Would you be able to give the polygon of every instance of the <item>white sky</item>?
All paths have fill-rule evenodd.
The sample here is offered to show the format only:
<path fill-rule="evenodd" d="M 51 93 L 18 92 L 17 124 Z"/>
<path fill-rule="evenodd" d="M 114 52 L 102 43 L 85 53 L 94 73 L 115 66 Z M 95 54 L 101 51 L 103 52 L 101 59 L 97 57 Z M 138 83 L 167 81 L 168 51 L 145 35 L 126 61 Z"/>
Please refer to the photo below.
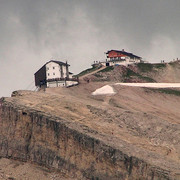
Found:
<path fill-rule="evenodd" d="M 180 57 L 180 53 L 179 49 L 180 45 L 180 25 L 179 21 L 180 15 L 180 1 L 178 0 L 101 0 L 24 0 L 0 0 L 0 96 L 9 96 L 13 90 L 22 89 L 26 89 L 33 81 L 35 72 L 45 63 L 51 59 L 62 60 L 67 60 L 71 66 L 71 71 L 77 73 L 89 67 L 94 60 L 103 60 L 105 56 L 104 52 L 111 49 L 124 49 L 137 55 L 142 57 L 151 62 L 160 62 L 162 59 L 168 61 Z"/>

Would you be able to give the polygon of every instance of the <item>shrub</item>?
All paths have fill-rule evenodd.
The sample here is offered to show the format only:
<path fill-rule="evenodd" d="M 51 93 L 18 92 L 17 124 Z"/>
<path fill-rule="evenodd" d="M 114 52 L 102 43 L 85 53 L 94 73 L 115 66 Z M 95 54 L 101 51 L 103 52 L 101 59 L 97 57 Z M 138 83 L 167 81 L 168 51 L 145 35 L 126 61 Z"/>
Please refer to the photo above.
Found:
<path fill-rule="evenodd" d="M 153 65 L 149 63 L 138 63 L 137 65 L 140 71 L 145 72 L 152 71 L 153 69 Z"/>
<path fill-rule="evenodd" d="M 100 68 L 98 67 L 91 67 L 93 68 L 89 68 L 81 72 L 77 75 L 75 76 L 82 76 L 91 72 L 95 71 L 95 70 Z"/>
<path fill-rule="evenodd" d="M 163 93 L 173 95 L 180 96 L 180 90 L 178 90 L 167 88 L 158 88 L 160 89 L 146 88 L 148 89 L 155 92 Z"/>
<path fill-rule="evenodd" d="M 140 74 L 135 72 L 130 69 L 127 69 L 127 71 L 125 75 L 123 76 L 126 78 L 132 78 L 130 77 L 135 76 L 139 78 L 140 79 L 144 80 L 148 82 L 157 82 L 155 80 L 149 77 L 143 76 Z"/>
<path fill-rule="evenodd" d="M 108 72 L 114 69 L 114 67 L 113 66 L 109 66 L 104 69 L 98 72 Z"/>
<path fill-rule="evenodd" d="M 153 64 L 153 67 L 159 69 L 167 67 L 166 66 L 166 64 L 158 63 L 160 64 Z"/>

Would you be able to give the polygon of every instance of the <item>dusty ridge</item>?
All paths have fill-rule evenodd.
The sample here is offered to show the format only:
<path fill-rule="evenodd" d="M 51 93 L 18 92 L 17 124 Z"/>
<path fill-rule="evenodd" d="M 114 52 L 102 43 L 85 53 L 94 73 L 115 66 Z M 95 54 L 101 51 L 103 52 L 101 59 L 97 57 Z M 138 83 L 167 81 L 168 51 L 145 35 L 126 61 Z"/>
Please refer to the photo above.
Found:
<path fill-rule="evenodd" d="M 9 106 L 18 106 L 15 111 L 11 107 L 9 112 L 16 112 L 21 109 L 18 121 L 20 127 L 25 113 L 31 114 L 32 108 L 38 119 L 43 114 L 44 118 L 40 121 L 33 118 L 27 119 L 27 122 L 32 121 L 34 128 L 38 125 L 38 130 L 42 132 L 38 135 L 35 131 L 31 136 L 34 140 L 35 146 L 30 143 L 31 151 L 28 151 L 30 156 L 33 160 L 37 152 L 34 148 L 38 149 L 40 144 L 42 149 L 37 151 L 40 153 L 45 152 L 47 148 L 64 160 L 66 165 L 61 167 L 66 169 L 68 167 L 73 176 L 77 178 L 81 174 L 82 177 L 104 179 L 105 177 L 121 179 L 119 177 L 128 179 L 145 178 L 178 179 L 180 172 L 180 161 L 179 157 L 180 151 L 179 145 L 180 141 L 179 137 L 180 128 L 179 124 L 180 114 L 179 110 L 180 104 L 179 96 L 156 92 L 146 88 L 112 86 L 117 93 L 112 96 L 92 96 L 91 93 L 97 89 L 105 85 L 107 83 L 89 83 L 71 88 L 57 88 L 47 89 L 46 93 L 37 93 L 26 91 L 16 93 L 16 96 L 12 98 L 5 98 L 4 102 L 5 108 Z M 0 121 L 0 127 L 5 127 L 0 130 L 4 133 L 0 135 L 6 136 L 7 132 L 11 132 L 7 128 L 12 127 L 6 125 L 8 114 L 2 114 L 6 117 L 6 121 Z M 53 115 L 57 120 L 53 121 L 53 127 L 58 127 L 60 131 L 57 131 L 49 126 Z M 1 156 L 8 156 L 2 152 L 3 144 L 1 138 L 0 142 Z M 72 171 L 72 166 L 77 168 L 78 175 Z M 50 139 L 46 137 L 45 131 L 49 136 L 51 133 Z M 16 115 L 11 115 L 11 120 Z M 26 117 L 34 117 L 33 114 Z M 61 148 L 58 151 L 58 143 Z M 15 135 L 20 132 L 16 130 Z M 65 142 L 62 138 L 68 139 Z M 54 137 L 53 133 L 58 133 Z M 32 150 L 35 154 L 31 155 Z M 48 131 L 49 127 L 52 131 Z M 58 141 L 57 137 L 61 138 Z M 39 163 L 39 158 L 36 162 Z M 11 156 L 14 156 L 12 152 Z"/>

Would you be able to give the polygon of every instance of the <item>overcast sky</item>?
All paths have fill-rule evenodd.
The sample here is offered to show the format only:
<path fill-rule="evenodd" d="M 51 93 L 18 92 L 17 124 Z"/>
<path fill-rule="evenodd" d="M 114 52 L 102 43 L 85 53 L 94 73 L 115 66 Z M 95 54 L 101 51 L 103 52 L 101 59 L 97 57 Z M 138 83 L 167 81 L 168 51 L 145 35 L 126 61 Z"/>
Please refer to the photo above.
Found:
<path fill-rule="evenodd" d="M 180 45 L 180 0 L 0 0 L 0 96 L 9 96 L 13 90 L 24 89 L 29 89 L 33 88 L 34 73 L 45 63 L 51 59 L 54 59 L 63 61 L 67 60 L 71 66 L 70 71 L 77 73 L 89 67 L 94 60 L 102 60 L 106 58 L 104 52 L 113 49 L 122 49 L 144 58 L 150 62 L 160 62 L 162 59 L 168 61 L 180 57 L 180 53 L 179 49 Z"/>

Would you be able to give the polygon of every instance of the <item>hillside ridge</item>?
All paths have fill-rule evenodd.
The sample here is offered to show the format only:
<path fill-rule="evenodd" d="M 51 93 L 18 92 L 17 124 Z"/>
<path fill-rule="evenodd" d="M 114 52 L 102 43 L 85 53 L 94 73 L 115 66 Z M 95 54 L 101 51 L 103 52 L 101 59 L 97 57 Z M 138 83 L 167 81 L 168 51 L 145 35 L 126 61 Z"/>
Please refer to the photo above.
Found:
<path fill-rule="evenodd" d="M 99 69 L 102 68 L 101 66 L 97 67 L 93 67 L 83 71 L 76 76 L 78 76 L 82 79 L 89 80 L 94 81 L 125 82 L 171 82 L 171 83 L 175 82 L 179 82 L 180 76 L 180 61 L 175 61 L 177 62 L 163 63 L 158 63 L 154 64 L 146 63 L 140 63 L 127 66 L 120 66 L 122 65 L 116 66 L 109 66 L 107 67 L 103 66 L 103 69 Z"/>
<path fill-rule="evenodd" d="M 178 83 L 179 73 L 179 63 L 175 64 L 157 65 L 146 65 L 144 70 L 140 69 L 145 65 L 106 67 L 102 69 L 98 68 L 85 76 L 89 81 L 82 79 L 81 83 L 77 86 L 66 88 L 48 88 L 43 91 L 36 92 L 30 91 L 14 91 L 11 97 L 0 98 L 0 158 L 16 159 L 30 163 L 35 163 L 42 166 L 60 171 L 67 179 L 84 179 L 113 180 L 126 179 L 130 180 L 139 179 L 180 179 L 180 150 L 179 146 L 180 142 L 180 114 L 179 110 L 180 104 L 180 88 L 159 89 L 135 87 L 128 87 L 115 84 L 126 80 L 127 82 L 142 81 L 142 77 L 152 78 L 157 82 L 173 80 Z M 112 95 L 92 95 L 92 92 L 106 85 L 111 86 L 116 93 Z"/>

